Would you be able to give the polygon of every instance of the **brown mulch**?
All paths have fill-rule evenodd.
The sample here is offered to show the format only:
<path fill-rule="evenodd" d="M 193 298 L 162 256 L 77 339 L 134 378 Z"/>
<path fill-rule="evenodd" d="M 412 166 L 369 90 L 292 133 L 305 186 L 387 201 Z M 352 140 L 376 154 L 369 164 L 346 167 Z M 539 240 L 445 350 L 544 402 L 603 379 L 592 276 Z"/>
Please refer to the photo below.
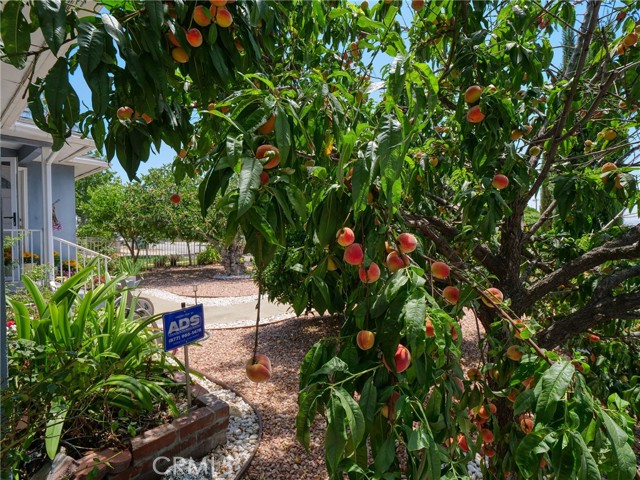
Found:
<path fill-rule="evenodd" d="M 240 279 L 236 278 L 228 279 L 224 277 L 224 268 L 220 265 L 207 265 L 203 266 L 179 267 L 162 267 L 143 272 L 140 286 L 144 288 L 154 288 L 163 290 L 177 295 L 194 297 L 194 284 L 198 286 L 197 293 L 198 297 L 232 297 L 258 295 L 258 290 L 257 286 L 250 277 Z"/>

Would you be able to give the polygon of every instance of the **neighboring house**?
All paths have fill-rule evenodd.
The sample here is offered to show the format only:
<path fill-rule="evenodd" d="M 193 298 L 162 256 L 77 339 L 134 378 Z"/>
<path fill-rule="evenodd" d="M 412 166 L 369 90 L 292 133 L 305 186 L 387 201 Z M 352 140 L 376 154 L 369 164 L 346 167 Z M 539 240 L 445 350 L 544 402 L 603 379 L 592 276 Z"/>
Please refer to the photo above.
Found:
<path fill-rule="evenodd" d="M 0 66 L 1 89 L 0 94 L 0 146 L 1 168 L 2 220 L 4 235 L 5 276 L 8 282 L 19 281 L 23 272 L 37 264 L 55 265 L 57 275 L 69 274 L 73 261 L 82 265 L 87 259 L 100 255 L 76 244 L 75 181 L 108 168 L 107 162 L 90 154 L 95 147 L 91 139 L 81 137 L 80 132 L 74 132 L 60 151 L 53 152 L 51 136 L 35 126 L 26 107 L 27 99 L 25 95 L 32 69 L 30 65 L 20 71 L 2 62 Z M 49 54 L 38 58 L 33 78 L 43 77 L 55 61 L 55 57 Z M 102 268 L 106 266 L 107 257 L 103 257 Z"/>

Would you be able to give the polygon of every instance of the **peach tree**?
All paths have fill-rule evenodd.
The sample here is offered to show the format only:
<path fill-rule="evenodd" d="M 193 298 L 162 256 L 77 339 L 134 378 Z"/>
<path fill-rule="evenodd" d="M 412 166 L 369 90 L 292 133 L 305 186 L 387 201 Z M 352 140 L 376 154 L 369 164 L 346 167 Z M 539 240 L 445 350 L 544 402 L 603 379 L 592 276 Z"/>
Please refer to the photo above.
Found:
<path fill-rule="evenodd" d="M 297 313 L 309 308 L 344 316 L 339 335 L 322 340 L 308 352 L 301 367 L 297 426 L 299 441 L 308 445 L 310 425 L 320 414 L 326 423 L 325 460 L 330 478 L 456 478 L 468 476 L 467 463 L 479 457 L 478 466 L 491 478 L 633 478 L 636 470 L 632 426 L 639 412 L 638 349 L 640 227 L 621 220 L 637 205 L 638 100 L 640 91 L 639 2 L 500 1 L 398 0 L 356 4 L 345 1 L 101 1 L 96 12 L 57 0 L 32 2 L 9 0 L 2 7 L 3 60 L 21 69 L 51 51 L 58 58 L 46 77 L 32 79 L 28 101 L 35 123 L 61 145 L 77 123 L 109 160 L 117 157 L 131 177 L 162 141 L 176 150 L 174 170 L 177 180 L 204 174 L 198 193 L 203 213 L 213 207 L 227 215 L 226 240 L 231 241 L 240 231 L 256 261 L 261 288 L 270 289 L 262 274 L 276 255 L 286 255 L 282 273 L 297 279 L 290 296 Z M 92 92 L 91 107 L 83 111 L 68 78 L 79 67 Z M 252 380 L 268 380 L 271 366 L 256 352 L 249 363 Z M 465 316 L 475 319 L 479 338 L 463 338 L 459 321 Z M 481 360 L 473 362 L 464 355 L 470 342 L 479 342 Z M 42 35 L 44 47 L 29 52 L 31 35 Z M 295 232 L 296 244 L 285 246 L 287 232 Z"/>

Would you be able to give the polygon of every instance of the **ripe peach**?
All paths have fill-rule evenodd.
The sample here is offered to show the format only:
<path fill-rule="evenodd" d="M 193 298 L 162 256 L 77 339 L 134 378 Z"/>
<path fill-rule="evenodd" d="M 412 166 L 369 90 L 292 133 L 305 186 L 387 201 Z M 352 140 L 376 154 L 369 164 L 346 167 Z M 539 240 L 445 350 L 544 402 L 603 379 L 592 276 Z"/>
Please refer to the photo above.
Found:
<path fill-rule="evenodd" d="M 534 427 L 534 422 L 531 415 L 529 414 L 523 414 L 520 418 L 519 422 L 521 430 L 527 435 L 531 433 L 533 431 Z"/>
<path fill-rule="evenodd" d="M 465 435 L 461 433 L 462 434 L 458 434 L 457 441 L 458 446 L 460 447 L 462 451 L 466 453 L 469 452 L 469 448 L 466 437 Z"/>
<path fill-rule="evenodd" d="M 180 149 L 180 150 L 177 155 L 178 157 L 182 159 L 186 158 L 187 154 L 187 151 L 184 149 Z"/>
<path fill-rule="evenodd" d="M 601 179 L 603 183 L 606 183 L 608 178 L 611 175 L 606 172 L 614 171 L 618 168 L 615 164 L 611 162 L 606 162 L 603 166 L 601 170 L 601 173 L 607 175 L 601 175 Z"/>
<path fill-rule="evenodd" d="M 211 5 L 215 6 L 216 7 L 223 7 L 228 3 L 227 0 L 210 0 Z"/>
<path fill-rule="evenodd" d="M 186 36 L 188 42 L 190 46 L 195 48 L 201 46 L 203 42 L 203 38 L 201 33 L 198 29 L 194 27 L 187 31 Z"/>
<path fill-rule="evenodd" d="M 481 297 L 484 304 L 491 308 L 493 308 L 497 305 L 501 304 L 504 298 L 503 294 L 498 288 L 492 287 L 484 291 L 484 294 L 490 298 Z"/>
<path fill-rule="evenodd" d="M 265 144 L 258 147 L 256 151 L 256 158 L 263 163 L 263 169 L 270 169 L 276 167 L 280 162 L 280 153 L 278 148 L 274 146 L 269 144 Z"/>
<path fill-rule="evenodd" d="M 380 410 L 381 415 L 386 418 L 390 417 L 389 416 L 389 409 L 388 405 L 383 405 Z"/>
<path fill-rule="evenodd" d="M 490 447 L 486 446 L 482 446 L 484 447 L 481 447 L 481 453 L 485 456 L 489 458 L 493 458 L 495 456 L 496 452 L 495 450 Z"/>
<path fill-rule="evenodd" d="M 410 253 L 415 250 L 417 245 L 417 241 L 415 236 L 409 233 L 401 233 L 398 237 L 398 243 L 400 251 L 404 253 Z"/>
<path fill-rule="evenodd" d="M 343 260 L 347 263 L 351 265 L 360 265 L 364 259 L 364 255 L 363 250 L 361 245 L 357 243 L 354 243 L 348 246 L 347 246 L 344 253 Z"/>
<path fill-rule="evenodd" d="M 512 345 L 507 349 L 506 356 L 510 359 L 514 361 L 520 361 L 522 358 L 523 354 L 516 345 Z"/>
<path fill-rule="evenodd" d="M 200 5 L 195 7 L 193 14 L 193 18 L 194 22 L 200 26 L 205 27 L 211 24 L 212 20 L 206 12 L 206 7 Z"/>
<path fill-rule="evenodd" d="M 258 133 L 262 135 L 267 135 L 273 132 L 275 128 L 276 117 L 272 114 L 262 126 L 258 128 Z"/>
<path fill-rule="evenodd" d="M 487 409 L 483 404 L 479 409 L 477 414 L 479 418 L 483 419 L 484 420 L 488 420 L 490 417 L 489 411 Z"/>
<path fill-rule="evenodd" d="M 630 47 L 636 45 L 636 44 L 638 40 L 638 34 L 634 31 L 625 36 L 623 40 L 623 45 L 626 47 Z"/>
<path fill-rule="evenodd" d="M 531 376 L 521 381 L 521 383 L 525 388 L 525 390 L 528 390 L 532 388 L 535 384 L 535 376 Z"/>
<path fill-rule="evenodd" d="M 263 171 L 263 172 L 260 173 L 260 184 L 263 186 L 268 184 L 269 182 L 269 177 L 268 173 Z"/>
<path fill-rule="evenodd" d="M 492 181 L 492 185 L 495 189 L 501 190 L 505 188 L 509 185 L 509 181 L 508 177 L 503 174 L 498 174 L 496 175 L 495 175 Z"/>
<path fill-rule="evenodd" d="M 375 335 L 373 332 L 366 330 L 362 330 L 357 334 L 356 341 L 359 348 L 365 351 L 371 349 L 375 342 Z"/>
<path fill-rule="evenodd" d="M 600 338 L 599 336 L 594 334 L 590 334 L 588 337 L 591 342 L 595 343 L 599 342 Z"/>
<path fill-rule="evenodd" d="M 409 260 L 407 256 L 403 254 L 399 254 L 397 251 L 392 251 L 387 255 L 386 259 L 386 263 L 387 267 L 391 272 L 395 272 L 409 265 Z"/>
<path fill-rule="evenodd" d="M 117 118 L 120 120 L 130 120 L 134 112 L 134 111 L 131 107 L 127 106 L 122 106 L 124 107 L 120 107 L 117 111 Z"/>
<path fill-rule="evenodd" d="M 515 402 L 517 397 L 520 393 L 520 391 L 516 389 L 512 389 L 514 390 L 511 390 L 507 397 L 508 400 L 512 402 Z"/>
<path fill-rule="evenodd" d="M 373 261 L 366 270 L 363 266 L 360 266 L 359 271 L 359 277 L 363 283 L 371 284 L 375 282 L 379 279 L 380 275 L 380 269 L 378 265 Z"/>
<path fill-rule="evenodd" d="M 453 286 L 448 286 L 446 287 L 445 287 L 442 293 L 443 296 L 446 301 L 454 305 L 458 303 L 460 295 L 460 291 L 457 287 Z"/>
<path fill-rule="evenodd" d="M 357 42 L 351 42 L 349 46 L 349 48 L 351 55 L 354 59 L 359 59 L 360 57 L 360 52 L 359 47 Z"/>
<path fill-rule="evenodd" d="M 218 25 L 223 28 L 229 28 L 233 22 L 233 18 L 230 12 L 224 7 L 221 7 L 217 9 L 215 18 Z"/>
<path fill-rule="evenodd" d="M 610 141 L 616 140 L 614 139 L 617 138 L 617 133 L 615 130 L 611 129 L 607 129 L 604 133 L 604 136 L 605 140 Z"/>
<path fill-rule="evenodd" d="M 268 357 L 262 354 L 255 354 L 255 361 L 251 357 L 247 362 L 245 368 L 246 374 L 249 380 L 256 383 L 260 383 L 269 380 L 272 372 L 271 363 Z"/>
<path fill-rule="evenodd" d="M 148 124 L 152 122 L 154 120 L 150 116 L 145 113 L 143 113 L 140 117 Z"/>
<path fill-rule="evenodd" d="M 411 362 L 411 356 L 409 351 L 403 344 L 399 344 L 396 352 L 394 358 L 396 366 L 396 372 L 401 373 L 406 370 L 409 366 Z M 383 357 L 383 362 L 387 370 L 391 371 L 391 369 Z"/>
<path fill-rule="evenodd" d="M 176 204 L 180 203 L 181 199 L 180 195 L 176 194 L 172 194 L 174 195 L 171 195 L 170 200 L 171 203 Z"/>
<path fill-rule="evenodd" d="M 466 116 L 467 120 L 471 123 L 478 123 L 484 120 L 485 116 L 480 109 L 481 108 L 477 105 L 475 106 L 470 108 Z"/>
<path fill-rule="evenodd" d="M 171 53 L 172 57 L 176 62 L 181 63 L 187 63 L 189 59 L 188 55 L 184 49 L 180 47 L 179 47 L 172 49 Z"/>
<path fill-rule="evenodd" d="M 450 267 L 446 263 L 437 261 L 432 263 L 431 268 L 432 276 L 437 279 L 441 279 L 441 280 L 445 279 L 449 276 L 450 272 Z"/>
<path fill-rule="evenodd" d="M 454 342 L 458 340 L 458 332 L 456 328 L 452 325 L 450 329 L 450 331 L 451 337 Z"/>
<path fill-rule="evenodd" d="M 492 443 L 494 440 L 494 435 L 492 431 L 488 429 L 482 429 L 481 431 L 481 435 L 483 442 L 488 443 Z"/>
<path fill-rule="evenodd" d="M 464 95 L 465 102 L 472 104 L 477 102 L 480 98 L 483 91 L 482 86 L 474 85 L 467 88 Z"/>
<path fill-rule="evenodd" d="M 426 334 L 427 337 L 431 338 L 435 337 L 435 329 L 432 322 L 428 317 L 426 320 L 425 330 Z"/>
<path fill-rule="evenodd" d="M 522 138 L 523 134 L 523 132 L 518 129 L 514 129 L 510 134 L 510 140 L 514 141 L 519 139 Z"/>
<path fill-rule="evenodd" d="M 416 11 L 420 11 L 424 6 L 425 2 L 425 0 L 412 0 L 411 5 L 412 9 Z"/>
<path fill-rule="evenodd" d="M 495 404 L 491 403 L 489 403 L 489 409 L 492 414 L 496 414 L 497 412 L 497 408 Z"/>
<path fill-rule="evenodd" d="M 432 167 L 436 167 L 438 165 L 439 161 L 438 157 L 433 155 L 429 157 L 429 163 Z"/>
<path fill-rule="evenodd" d="M 337 243 L 342 246 L 346 247 L 354 243 L 355 237 L 353 230 L 347 227 L 343 227 L 338 231 L 336 235 Z"/>
<path fill-rule="evenodd" d="M 532 125 L 528 124 L 524 126 L 524 134 L 526 135 L 530 135 L 533 129 Z M 541 99 L 541 101 L 546 101 L 546 99 L 544 100 Z"/>

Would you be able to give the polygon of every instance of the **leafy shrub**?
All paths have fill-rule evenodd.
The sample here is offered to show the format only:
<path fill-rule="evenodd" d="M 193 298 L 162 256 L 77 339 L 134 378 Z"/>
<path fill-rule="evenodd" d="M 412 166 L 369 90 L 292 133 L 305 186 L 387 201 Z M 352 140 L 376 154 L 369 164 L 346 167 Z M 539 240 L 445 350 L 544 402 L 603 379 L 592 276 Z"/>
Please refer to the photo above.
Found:
<path fill-rule="evenodd" d="M 197 254 L 197 265 L 208 265 L 220 262 L 220 254 L 212 245 L 207 245 L 206 250 L 202 251 Z"/>
<path fill-rule="evenodd" d="M 127 315 L 126 301 L 115 307 L 117 296 L 116 287 L 123 277 L 117 277 L 80 296 L 81 287 L 95 272 L 95 263 L 91 264 L 69 279 L 47 300 L 29 277 L 22 277 L 34 307 L 30 310 L 26 303 L 15 298 L 8 298 L 15 324 L 9 331 L 9 387 L 1 396 L 3 415 L 1 453 L 4 469 L 10 468 L 22 478 L 28 478 L 40 465 L 44 452 L 52 459 L 56 454 L 61 441 L 71 437 L 75 446 L 84 438 L 89 444 L 80 447 L 120 446 L 122 440 L 118 435 L 128 437 L 130 432 L 113 431 L 116 424 L 130 424 L 153 414 L 159 405 L 177 415 L 177 408 L 170 392 L 178 386 L 165 375 L 178 368 L 169 363 L 156 339 L 161 335 L 146 328 L 158 317 L 134 321 L 134 309 Z"/>

